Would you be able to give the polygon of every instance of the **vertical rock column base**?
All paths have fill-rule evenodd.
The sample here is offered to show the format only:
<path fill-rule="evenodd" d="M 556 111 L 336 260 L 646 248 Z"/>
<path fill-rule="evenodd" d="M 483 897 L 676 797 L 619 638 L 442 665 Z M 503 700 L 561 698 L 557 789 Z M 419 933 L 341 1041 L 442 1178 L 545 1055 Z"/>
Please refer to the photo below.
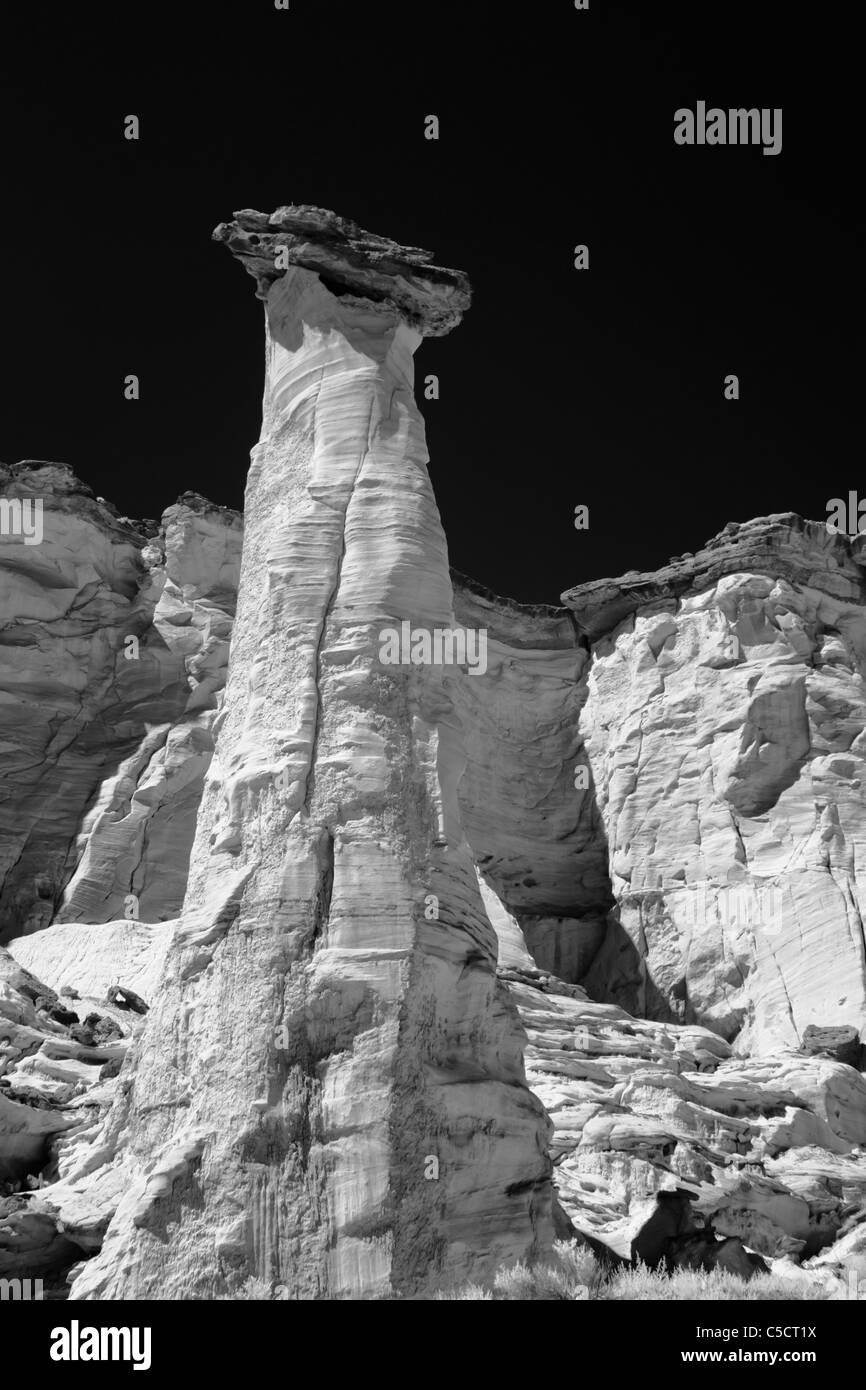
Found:
<path fill-rule="evenodd" d="M 455 666 L 387 666 L 380 658 L 382 632 L 408 620 L 414 629 L 455 626 L 446 546 L 428 474 L 423 422 L 414 401 L 412 356 L 424 334 L 448 331 L 469 301 L 465 278 L 316 209 L 243 214 L 217 234 L 252 270 L 267 307 L 267 377 L 262 435 L 250 470 L 238 611 L 217 741 L 199 816 L 186 902 L 163 985 L 110 1122 L 131 1182 L 101 1251 L 76 1282 L 74 1297 L 201 1297 L 238 1294 L 253 1277 L 303 1298 L 424 1293 L 453 1282 L 490 1277 L 496 1265 L 542 1253 L 552 1240 L 548 1119 L 526 1085 L 520 1019 L 495 975 L 496 946 L 460 821 L 457 790 L 465 758 L 453 696 L 463 675 Z"/>

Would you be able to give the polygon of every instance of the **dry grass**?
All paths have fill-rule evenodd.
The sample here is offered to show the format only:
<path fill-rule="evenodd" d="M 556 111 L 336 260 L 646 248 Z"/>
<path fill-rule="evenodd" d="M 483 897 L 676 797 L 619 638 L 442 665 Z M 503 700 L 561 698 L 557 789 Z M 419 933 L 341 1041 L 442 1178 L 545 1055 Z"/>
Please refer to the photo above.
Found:
<path fill-rule="evenodd" d="M 710 1272 L 677 1270 L 670 1274 L 641 1265 L 610 1270 L 598 1261 L 589 1247 L 575 1240 L 555 1243 L 552 1262 L 530 1266 L 522 1262 L 498 1269 L 491 1288 L 473 1282 L 435 1294 L 436 1301 L 828 1301 L 832 1295 L 816 1283 L 788 1280 L 761 1273 L 748 1280 L 718 1268 Z M 239 1290 L 223 1297 L 229 1301 L 269 1301 L 288 1297 L 286 1287 L 258 1278 L 250 1278 Z M 386 1301 L 402 1301 L 399 1294 L 382 1295 Z"/>
<path fill-rule="evenodd" d="M 819 1286 L 800 1284 L 761 1273 L 748 1280 L 722 1270 L 708 1272 L 678 1270 L 669 1275 L 660 1270 L 653 1271 L 644 1266 L 606 1271 L 588 1247 L 573 1241 L 554 1244 L 554 1264 L 531 1266 L 521 1263 L 500 1269 L 495 1275 L 492 1291 L 475 1284 L 436 1294 L 440 1300 L 539 1301 L 773 1301 L 779 1300 L 824 1301 L 831 1296 Z"/>
<path fill-rule="evenodd" d="M 250 1277 L 238 1290 L 229 1294 L 215 1296 L 215 1301 L 270 1301 L 279 1297 L 272 1282 L 261 1278 Z"/>

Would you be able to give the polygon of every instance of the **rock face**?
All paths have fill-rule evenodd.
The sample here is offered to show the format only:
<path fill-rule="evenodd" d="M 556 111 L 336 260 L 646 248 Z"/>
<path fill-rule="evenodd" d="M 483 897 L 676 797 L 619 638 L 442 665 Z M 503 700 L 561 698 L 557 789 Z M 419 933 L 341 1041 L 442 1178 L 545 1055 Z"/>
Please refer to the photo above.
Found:
<path fill-rule="evenodd" d="M 866 1011 L 866 967 L 861 906 L 865 898 L 863 784 L 866 743 L 866 620 L 862 537 L 852 543 L 819 524 L 781 515 L 729 529 L 699 553 L 658 573 L 585 586 L 564 596 L 593 647 L 580 725 L 605 834 L 616 913 L 604 944 L 584 982 L 594 997 L 612 999 L 646 1017 L 703 1023 L 736 1043 L 739 1051 L 772 1051 L 780 1044 L 798 1047 L 808 1026 L 863 1028 Z"/>
<path fill-rule="evenodd" d="M 500 965 L 528 1031 L 527 1076 L 555 1124 L 552 1148 L 558 1199 L 574 1230 L 624 1259 L 715 1262 L 733 1238 L 769 1260 L 796 1260 L 809 1269 L 847 1263 L 866 1199 L 866 1103 L 860 1035 L 866 1023 L 862 879 L 864 704 L 864 547 L 791 515 L 730 527 L 697 555 L 684 557 L 660 572 L 585 585 L 563 595 L 574 630 L 562 610 L 525 609 L 467 584 L 458 589 L 461 618 L 483 611 L 490 630 L 488 671 L 463 692 L 469 762 L 461 787 L 465 822 L 483 875 L 499 898 Z"/>
<path fill-rule="evenodd" d="M 807 1260 L 842 1236 L 866 1208 L 866 1081 L 857 1070 L 833 1060 L 783 1052 L 773 1059 L 734 1058 L 724 1040 L 708 1029 L 634 1018 L 614 1005 L 596 1003 L 581 989 L 533 969 L 502 969 L 528 1032 L 527 1076 L 555 1125 L 551 1149 L 558 1198 L 575 1231 L 625 1260 L 687 1262 L 697 1236 L 712 1242 L 735 1238 L 767 1260 L 789 1256 Z M 708 1268 L 716 1262 L 703 1250 L 700 1262 Z"/>
<path fill-rule="evenodd" d="M 462 624 L 487 630 L 487 671 L 462 682 L 459 694 L 468 758 L 459 793 L 463 817 L 479 868 L 517 921 L 538 966 L 575 982 L 585 973 L 604 939 L 613 898 L 602 819 L 594 797 L 575 793 L 574 772 L 581 744 L 580 716 L 589 659 L 568 609 L 521 605 L 501 599 L 461 576 L 455 576 L 455 610 Z"/>
<path fill-rule="evenodd" d="M 342 258 L 301 208 L 265 218 L 249 213 L 217 232 L 256 275 L 267 305 L 267 374 L 262 439 L 254 451 L 245 507 L 246 537 L 228 684 L 198 823 L 186 902 L 116 1125 L 127 1129 L 129 1184 L 102 1249 L 76 1282 L 75 1297 L 201 1297 L 239 1289 L 250 1276 L 276 1280 L 303 1297 L 422 1292 L 546 1247 L 552 1236 L 546 1116 L 525 1083 L 518 1016 L 496 974 L 496 936 L 486 915 L 460 817 L 457 789 L 465 760 L 452 690 L 458 679 L 447 665 L 387 665 L 379 658 L 383 631 L 408 621 L 414 631 L 454 626 L 446 547 L 427 471 L 423 424 L 414 402 L 412 357 L 424 331 L 443 332 L 468 300 L 464 277 L 415 263 L 419 255 L 352 233 L 349 292 Z M 262 273 L 284 246 L 290 268 L 278 277 Z"/>
<path fill-rule="evenodd" d="M 214 233 L 250 271 L 266 310 L 266 386 L 261 440 L 252 453 L 241 566 L 241 517 L 188 493 L 156 523 L 124 519 L 60 465 L 29 462 L 1 469 L 0 731 L 7 762 L 0 803 L 0 1019 L 0 1272 L 73 1279 L 74 1298 L 237 1297 L 251 1277 L 301 1298 L 420 1295 L 547 1252 L 555 1233 L 581 1236 L 612 1258 L 836 1280 L 866 1260 L 866 952 L 862 919 L 866 726 L 866 543 L 788 514 L 730 526 L 694 556 L 567 591 L 560 607 L 516 604 L 449 570 L 413 388 L 413 355 L 423 337 L 454 329 L 470 301 L 465 276 L 315 207 L 241 213 Z M 484 664 L 430 657 L 427 636 L 484 633 Z M 38 497 L 45 507 L 39 544 L 8 525 L 18 503 Z M 406 627 L 414 660 L 384 640 Z"/>
<path fill-rule="evenodd" d="M 126 914 L 154 921 L 176 917 L 182 903 L 203 776 L 213 750 L 210 729 L 225 672 L 240 556 L 241 518 L 191 494 L 165 513 L 161 525 L 122 519 L 61 465 L 27 463 L 0 468 L 0 493 L 7 498 L 38 498 L 42 505 L 43 538 L 37 546 L 12 533 L 0 536 L 2 584 L 0 639 L 0 735 L 6 760 L 0 789 L 0 942 L 63 919 L 101 923 Z"/>
<path fill-rule="evenodd" d="M 147 724 L 133 752 L 102 783 L 88 808 L 77 842 L 81 852 L 76 869 L 65 890 L 57 921 L 97 922 L 131 914 L 150 922 L 170 920 L 179 914 L 186 887 L 190 855 L 205 775 L 213 753 L 212 728 L 225 679 L 240 567 L 242 524 L 239 514 L 214 506 L 193 494 L 187 494 L 163 514 L 159 547 L 146 547 L 143 557 L 153 565 L 147 579 L 156 599 L 142 649 L 156 651 L 173 678 L 170 718 Z M 129 895 L 136 897 L 134 914 L 130 912 Z"/>
<path fill-rule="evenodd" d="M 562 596 L 567 610 L 522 608 L 469 585 L 459 587 L 458 611 L 483 617 L 490 629 L 488 672 L 463 685 L 469 761 L 461 787 L 464 819 L 480 867 L 518 921 L 538 965 L 641 1017 L 708 1025 L 743 1053 L 801 1046 L 809 1029 L 853 1028 L 852 1060 L 866 1019 L 866 968 L 862 919 L 863 753 L 866 746 L 864 546 L 790 514 L 730 527 L 701 551 L 658 572 L 587 584 Z"/>
<path fill-rule="evenodd" d="M 319 281 L 341 298 L 356 297 L 376 304 L 425 336 L 443 336 L 458 324 L 470 301 L 470 285 L 464 273 L 434 265 L 431 253 L 420 248 L 406 247 L 368 231 L 328 210 L 306 205 L 282 207 L 270 215 L 247 209 L 236 213 L 233 221 L 216 227 L 213 239 L 226 244 L 256 279 L 258 297 L 269 303 L 271 286 L 291 267 L 305 268 L 318 274 Z"/>
<path fill-rule="evenodd" d="M 46 981 L 25 969 L 0 946 L 0 1277 L 39 1277 L 62 1297 L 68 1270 L 100 1248 L 109 1219 L 118 1204 L 124 1179 L 120 1168 L 104 1162 L 108 1155 L 98 1144 L 102 1120 L 107 1116 L 118 1085 L 116 1078 L 133 1035 L 143 1027 L 140 1015 L 110 1003 L 95 977 L 107 959 L 125 977 L 139 959 L 138 983 L 151 985 L 159 968 L 161 928 L 145 928 L 127 922 L 94 928 L 61 927 L 19 939 L 18 948 L 66 983 L 67 994 L 58 994 Z M 77 973 L 83 988 L 79 993 L 68 984 L 69 975 Z"/>

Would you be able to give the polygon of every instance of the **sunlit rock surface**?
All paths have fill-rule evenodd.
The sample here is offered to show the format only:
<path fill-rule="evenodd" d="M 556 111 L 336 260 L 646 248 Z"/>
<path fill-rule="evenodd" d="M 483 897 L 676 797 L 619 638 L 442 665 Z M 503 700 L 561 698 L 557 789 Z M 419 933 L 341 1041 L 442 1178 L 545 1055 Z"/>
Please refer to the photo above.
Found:
<path fill-rule="evenodd" d="M 551 1146 L 557 1197 L 575 1232 L 625 1261 L 675 1259 L 708 1234 L 712 1242 L 733 1238 L 768 1261 L 788 1256 L 805 1261 L 836 1241 L 866 1207 L 866 1080 L 858 1070 L 827 1057 L 782 1051 L 773 1059 L 733 1058 L 728 1043 L 707 1028 L 633 1018 L 615 1005 L 595 1003 L 583 990 L 534 967 L 520 947 L 519 929 L 505 909 L 488 908 L 500 935 L 500 977 L 506 981 L 527 1031 L 526 1075 L 555 1125 Z"/>
<path fill-rule="evenodd" d="M 656 1018 L 701 1022 L 737 1043 L 738 1052 L 799 1045 L 809 1027 L 864 1026 L 866 979 L 862 917 L 866 858 L 863 780 L 866 718 L 863 546 L 790 514 L 730 528 L 696 556 L 684 558 L 660 573 L 583 586 L 563 596 L 593 647 L 581 728 L 606 837 L 615 911 L 605 942 L 584 981 L 591 994 L 616 1000 L 633 1012 Z"/>
<path fill-rule="evenodd" d="M 158 936 L 170 926 L 152 928 L 133 945 L 131 925 L 125 922 L 89 928 L 61 927 L 19 939 L 18 949 L 59 981 L 56 990 L 0 946 L 0 1277 L 40 1278 L 58 1296 L 64 1296 L 68 1271 L 100 1248 L 107 1224 L 120 1199 L 124 1178 L 109 1149 L 100 1146 L 101 1124 L 108 1114 L 118 1086 L 118 1075 L 131 1039 L 144 1023 L 142 1014 L 109 1001 L 105 984 L 107 959 L 123 983 L 134 976 L 140 986 L 151 985 L 159 973 L 160 947 Z M 56 941 L 67 933 L 77 934 L 75 949 L 58 950 Z M 71 978 L 78 978 L 80 990 L 73 988 Z"/>
<path fill-rule="evenodd" d="M 149 577 L 157 597 L 145 639 L 146 649 L 155 649 L 177 677 L 177 709 L 171 721 L 149 725 L 133 753 L 101 784 L 83 820 L 78 839 L 81 856 L 61 902 L 56 920 L 94 922 L 132 914 L 148 923 L 169 920 L 179 913 L 186 886 L 190 855 L 205 774 L 213 753 L 212 728 L 225 680 L 240 566 L 242 529 L 241 516 L 189 493 L 163 514 L 159 545 L 146 548 L 143 558 L 154 565 Z"/>
<path fill-rule="evenodd" d="M 27 463 L 0 468 L 0 495 L 42 500 L 43 539 L 31 546 L 18 534 L 0 535 L 0 737 L 5 757 L 0 789 L 0 942 L 60 920 L 108 921 L 126 914 L 157 922 L 176 916 L 182 902 L 203 775 L 213 750 L 210 729 L 225 672 L 240 556 L 241 518 L 190 494 L 164 513 L 162 524 L 131 522 L 93 494 L 63 465 Z"/>
<path fill-rule="evenodd" d="M 379 660 L 381 630 L 405 621 L 427 628 L 454 624 L 446 547 L 427 471 L 423 424 L 414 401 L 412 357 L 424 331 L 440 332 L 469 296 L 457 272 L 407 271 L 391 250 L 384 261 L 371 253 L 371 274 L 389 281 L 385 298 L 335 293 L 304 257 L 267 285 L 267 376 L 262 437 L 253 454 L 245 507 L 246 534 L 228 681 L 200 812 L 187 895 L 156 1002 L 107 1133 L 122 1133 L 128 1184 L 100 1252 L 73 1287 L 76 1298 L 201 1297 L 242 1288 L 249 1276 L 274 1280 L 300 1297 L 422 1292 L 546 1249 L 552 1237 L 547 1120 L 523 1078 L 523 1032 L 507 991 L 496 979 L 496 937 L 484 909 L 456 795 L 465 759 L 452 688 L 461 677 L 449 667 L 390 667 Z M 246 213 L 221 238 L 258 272 L 264 229 L 250 254 Z M 281 231 L 266 243 L 271 255 L 290 242 Z M 330 266 L 330 240 L 317 242 Z"/>
<path fill-rule="evenodd" d="M 153 924 L 123 919 L 110 923 L 94 925 L 74 923 L 58 924 L 47 930 L 16 939 L 8 949 L 18 964 L 38 977 L 40 981 L 56 992 L 64 988 L 75 990 L 78 995 L 104 997 L 112 986 L 120 984 L 152 1002 L 159 987 L 165 956 L 175 924 L 171 921 Z"/>
<path fill-rule="evenodd" d="M 0 1273 L 74 1281 L 75 1298 L 233 1297 L 251 1276 L 298 1298 L 419 1295 L 549 1251 L 554 1234 L 578 1234 L 621 1260 L 712 1261 L 725 1240 L 790 1279 L 817 1278 L 841 1296 L 863 1256 L 866 1168 L 863 756 L 866 740 L 864 543 L 787 513 L 731 527 L 658 571 L 579 585 L 555 605 L 521 605 L 449 570 L 413 388 L 413 355 L 423 338 L 453 329 L 470 301 L 465 276 L 317 208 L 242 213 L 215 233 L 253 274 L 267 320 L 265 418 L 250 472 L 242 573 L 240 516 L 187 493 L 156 522 L 125 519 L 58 463 L 0 467 L 0 498 L 43 500 L 43 539 L 0 535 L 0 942 L 0 1134 Z M 407 620 L 414 629 L 465 627 L 486 634 L 485 668 L 390 664 L 380 659 L 382 632 Z"/>

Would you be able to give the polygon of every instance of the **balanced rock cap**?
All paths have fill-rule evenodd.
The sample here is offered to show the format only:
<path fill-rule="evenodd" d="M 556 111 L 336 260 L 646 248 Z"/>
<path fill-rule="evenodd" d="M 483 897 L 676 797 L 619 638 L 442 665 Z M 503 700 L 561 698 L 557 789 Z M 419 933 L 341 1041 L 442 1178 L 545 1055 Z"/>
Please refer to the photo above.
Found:
<path fill-rule="evenodd" d="M 212 238 L 227 245 L 257 281 L 257 297 L 266 299 L 271 284 L 290 266 L 301 266 L 319 273 L 331 289 L 390 306 L 424 336 L 443 336 L 459 323 L 471 300 L 471 288 L 465 272 L 432 265 L 432 253 L 421 248 L 407 247 L 370 232 L 328 210 L 306 205 L 280 207 L 270 215 L 249 209 L 235 212 L 233 221 L 218 225 Z M 284 248 L 279 267 L 275 264 L 279 248 Z"/>

